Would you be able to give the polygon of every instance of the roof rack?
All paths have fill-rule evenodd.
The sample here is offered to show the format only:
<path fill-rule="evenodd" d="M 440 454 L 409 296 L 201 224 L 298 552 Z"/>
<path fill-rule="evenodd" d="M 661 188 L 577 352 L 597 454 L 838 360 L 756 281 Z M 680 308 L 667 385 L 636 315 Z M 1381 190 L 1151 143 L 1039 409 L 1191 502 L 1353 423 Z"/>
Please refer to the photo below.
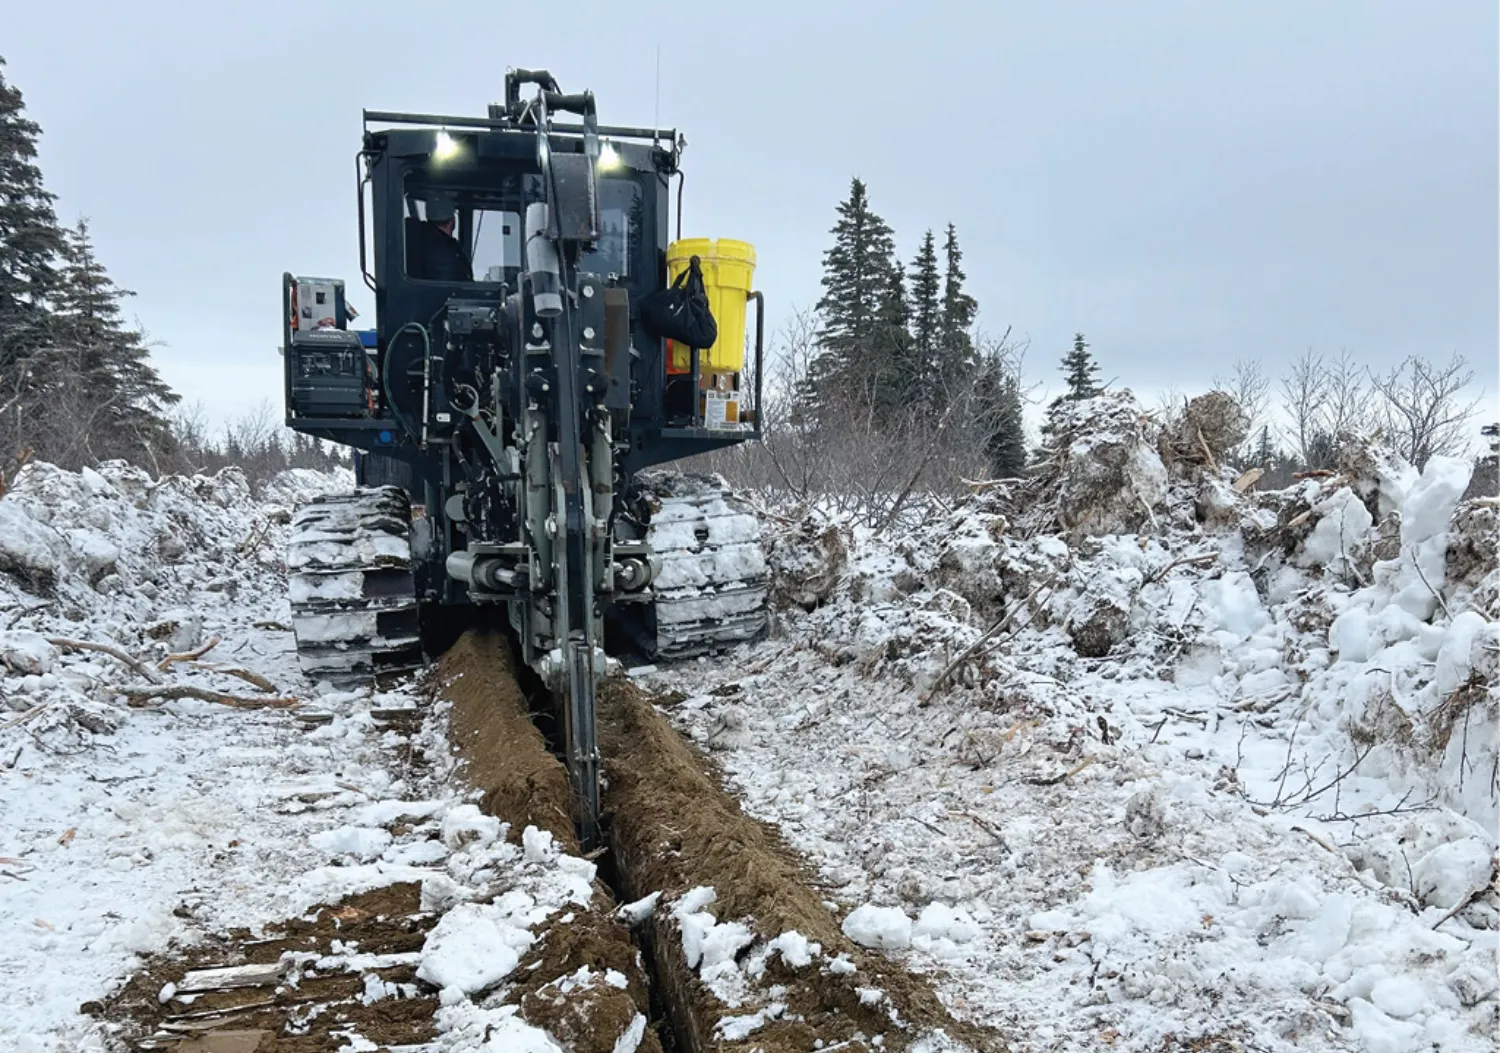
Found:
<path fill-rule="evenodd" d="M 363 118 L 366 128 L 371 123 L 399 124 L 453 128 L 471 128 L 487 130 L 523 130 L 515 121 L 507 118 L 487 118 L 363 110 Z M 676 129 L 650 129 L 634 127 L 599 125 L 596 134 L 613 138 L 676 142 L 677 133 Z M 550 132 L 565 134 L 584 134 L 584 126 L 575 124 L 552 124 Z"/>

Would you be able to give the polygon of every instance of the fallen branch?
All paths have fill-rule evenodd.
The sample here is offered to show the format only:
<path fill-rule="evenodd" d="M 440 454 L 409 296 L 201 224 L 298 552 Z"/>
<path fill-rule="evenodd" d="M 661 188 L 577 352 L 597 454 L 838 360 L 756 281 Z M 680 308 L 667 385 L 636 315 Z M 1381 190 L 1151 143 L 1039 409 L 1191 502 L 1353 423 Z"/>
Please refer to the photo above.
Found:
<path fill-rule="evenodd" d="M 157 664 L 157 669 L 164 672 L 172 665 L 180 662 L 193 661 L 200 658 L 220 643 L 221 639 L 218 635 L 214 635 L 201 646 L 191 651 L 169 654 Z"/>
<path fill-rule="evenodd" d="M 245 681 L 268 693 L 274 694 L 277 690 L 276 686 L 266 678 L 250 670 L 237 666 L 224 665 L 215 663 L 191 662 L 194 667 L 235 677 Z"/>
<path fill-rule="evenodd" d="M 1030 785 L 1049 786 L 1057 785 L 1080 773 L 1094 763 L 1094 758 L 1086 757 L 1073 767 L 1054 776 L 1026 778 L 1022 780 Z"/>
<path fill-rule="evenodd" d="M 1192 556 L 1180 557 L 1149 573 L 1145 577 L 1143 583 L 1150 584 L 1161 580 L 1174 569 L 1180 566 L 1195 565 L 1212 561 L 1218 558 L 1218 552 L 1209 552 Z"/>
<path fill-rule="evenodd" d="M 67 650 L 89 651 L 103 653 L 118 660 L 152 683 L 161 683 L 161 678 L 140 660 L 134 658 L 118 648 L 111 645 L 93 642 L 60 637 L 54 637 L 47 640 L 51 645 Z"/>
<path fill-rule="evenodd" d="M 168 701 L 183 699 L 194 699 L 218 703 L 235 708 L 248 709 L 273 708 L 290 708 L 301 704 L 297 698 L 289 697 L 242 696 L 186 685 L 132 685 L 114 689 L 116 693 L 124 695 L 131 706 L 138 708 L 153 699 Z"/>
<path fill-rule="evenodd" d="M 57 699 L 43 703 L 15 717 L 0 724 L 0 731 L 25 723 L 54 705 Z"/>
<path fill-rule="evenodd" d="M 1015 617 L 1043 588 L 1050 588 L 1058 575 L 1054 573 L 1044 582 L 1038 585 L 1020 602 L 998 620 L 978 639 L 955 658 L 937 677 L 923 698 L 921 704 L 925 705 L 930 703 L 949 676 L 980 648 L 985 642 L 1005 628 Z"/>
<path fill-rule="evenodd" d="M 1431 929 L 1435 930 L 1476 901 L 1493 887 L 1493 882 L 1477 885 L 1468 892 L 1453 909 L 1448 912 L 1433 925 Z"/>
<path fill-rule="evenodd" d="M 1195 427 L 1196 435 L 1200 446 L 1207 460 L 1208 465 L 1213 473 L 1217 475 L 1219 470 L 1215 459 L 1204 437 L 1201 427 Z"/>

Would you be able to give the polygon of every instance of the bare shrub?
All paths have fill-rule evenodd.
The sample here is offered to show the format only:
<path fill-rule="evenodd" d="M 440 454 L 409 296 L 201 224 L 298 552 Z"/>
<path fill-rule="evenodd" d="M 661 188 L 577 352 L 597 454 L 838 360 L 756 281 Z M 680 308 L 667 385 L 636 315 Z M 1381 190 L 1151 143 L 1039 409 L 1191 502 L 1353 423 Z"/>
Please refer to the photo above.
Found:
<path fill-rule="evenodd" d="M 1418 356 L 1410 356 L 1386 375 L 1373 378 L 1374 389 L 1381 396 L 1375 415 L 1386 438 L 1398 453 L 1420 470 L 1435 455 L 1464 454 L 1470 446 L 1467 429 L 1480 400 L 1464 401 L 1462 394 L 1475 378 L 1463 355 L 1454 354 L 1446 364 L 1440 365 Z"/>
<path fill-rule="evenodd" d="M 735 486 L 765 493 L 772 501 L 819 509 L 877 531 L 933 510 L 948 511 L 973 482 L 989 475 L 989 443 L 1003 410 L 980 381 L 981 373 L 951 383 L 942 400 L 945 408 L 938 416 L 913 408 L 887 409 L 890 399 L 870 385 L 826 394 L 814 414 L 808 404 L 818 347 L 819 316 L 813 311 L 796 312 L 779 333 L 770 352 L 760 412 L 763 440 L 704 455 L 685 463 L 685 469 L 720 472 Z M 1019 379 L 1022 350 L 1007 337 L 977 340 L 985 362 Z"/>

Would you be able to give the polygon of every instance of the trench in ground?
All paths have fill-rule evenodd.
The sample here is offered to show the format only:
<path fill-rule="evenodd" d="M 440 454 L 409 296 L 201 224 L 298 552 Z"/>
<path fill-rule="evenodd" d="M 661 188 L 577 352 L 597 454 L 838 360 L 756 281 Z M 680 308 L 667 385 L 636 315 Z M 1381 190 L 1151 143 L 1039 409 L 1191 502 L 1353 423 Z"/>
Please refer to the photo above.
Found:
<path fill-rule="evenodd" d="M 621 677 L 600 684 L 598 719 L 604 778 L 603 852 L 595 859 L 599 880 L 617 903 L 663 894 L 657 910 L 628 931 L 648 975 L 650 1014 L 663 1047 L 676 1053 L 757 1049 L 765 1053 L 787 1053 L 825 1046 L 898 1053 L 922 1035 L 938 1031 L 976 1051 L 1005 1048 L 998 1034 L 951 1017 L 926 979 L 849 940 L 812 882 L 812 873 L 772 826 L 746 815 L 706 758 L 673 729 L 652 698 Z M 516 659 L 508 634 L 471 629 L 440 659 L 436 689 L 452 703 L 451 734 L 488 812 L 511 823 L 513 837 L 532 822 L 578 851 L 557 706 L 538 676 Z M 737 1040 L 716 1031 L 720 1021 L 756 1011 L 757 1004 L 730 1006 L 720 1001 L 686 962 L 678 929 L 667 908 L 681 894 L 703 885 L 715 889 L 713 910 L 720 921 L 744 921 L 761 944 L 793 929 L 822 947 L 823 958 L 797 969 L 781 958 L 768 956 L 763 982 L 781 988 L 785 1010 Z M 831 970 L 826 963 L 839 955 L 856 967 L 853 973 Z M 882 1000 L 871 1004 L 860 989 L 883 991 Z"/>

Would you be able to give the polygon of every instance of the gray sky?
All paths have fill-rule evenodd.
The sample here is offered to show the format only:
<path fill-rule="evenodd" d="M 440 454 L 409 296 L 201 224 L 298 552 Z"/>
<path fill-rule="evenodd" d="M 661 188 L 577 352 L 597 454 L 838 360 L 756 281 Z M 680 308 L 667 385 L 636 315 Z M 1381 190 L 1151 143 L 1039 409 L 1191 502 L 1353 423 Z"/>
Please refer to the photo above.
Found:
<path fill-rule="evenodd" d="M 651 124 L 657 47 L 661 48 L 660 119 L 688 136 L 686 234 L 750 239 L 773 315 L 813 303 L 835 207 L 857 173 L 909 259 L 925 227 L 956 222 L 982 328 L 1029 337 L 1031 373 L 1055 392 L 1056 364 L 1076 329 L 1086 332 L 1108 376 L 1150 397 L 1166 386 L 1199 391 L 1238 357 L 1261 357 L 1273 373 L 1308 347 L 1388 368 L 1409 353 L 1468 356 L 1493 407 L 1497 380 L 1497 15 L 1494 0 L 1262 0 L 1238 5 L 1185 0 L 976 2 L 935 5 L 767 0 L 726 10 L 714 3 L 286 3 L 53 2 L 10 6 L 0 50 L 43 133 L 42 165 L 64 221 L 89 216 L 104 264 L 138 295 L 130 307 L 164 347 L 156 353 L 167 380 L 215 416 L 239 414 L 265 398 L 280 412 L 279 281 L 282 271 L 345 276 L 368 320 L 373 305 L 358 279 L 352 184 L 362 107 L 477 114 L 501 94 L 505 66 L 549 66 L 567 90 L 593 89 L 606 123 Z"/>

